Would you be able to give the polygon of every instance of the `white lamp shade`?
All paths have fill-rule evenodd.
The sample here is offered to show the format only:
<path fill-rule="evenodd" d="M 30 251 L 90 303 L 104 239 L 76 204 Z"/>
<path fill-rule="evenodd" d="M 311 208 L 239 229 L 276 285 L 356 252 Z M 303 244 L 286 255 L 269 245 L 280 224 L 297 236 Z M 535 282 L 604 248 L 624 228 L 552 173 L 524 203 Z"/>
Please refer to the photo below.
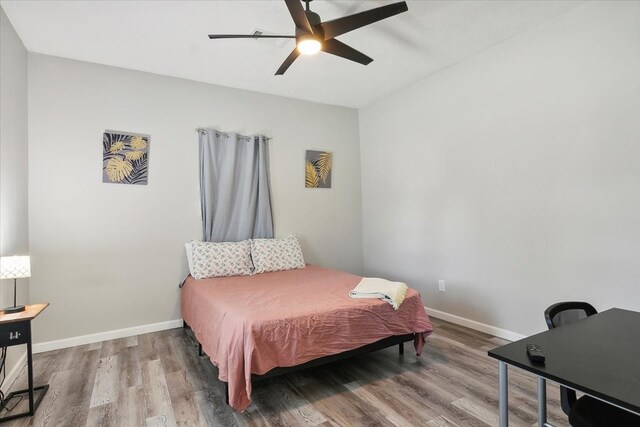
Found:
<path fill-rule="evenodd" d="M 30 265 L 30 256 L 11 256 L 9 257 L 0 257 L 0 279 L 26 278 L 31 276 Z"/>

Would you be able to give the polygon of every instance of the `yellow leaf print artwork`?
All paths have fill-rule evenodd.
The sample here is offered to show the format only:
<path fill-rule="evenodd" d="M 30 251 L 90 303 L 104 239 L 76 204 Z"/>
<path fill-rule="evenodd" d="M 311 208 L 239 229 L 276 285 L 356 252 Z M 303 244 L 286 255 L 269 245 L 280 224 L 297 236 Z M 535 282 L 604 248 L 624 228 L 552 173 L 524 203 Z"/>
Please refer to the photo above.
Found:
<path fill-rule="evenodd" d="M 141 151 L 130 151 L 125 154 L 126 159 L 129 160 L 133 161 L 138 160 L 143 157 L 145 153 Z"/>
<path fill-rule="evenodd" d="M 308 188 L 317 188 L 319 184 L 319 177 L 315 168 L 314 165 L 307 161 L 305 165 L 305 186 Z"/>
<path fill-rule="evenodd" d="M 120 151 L 125 148 L 125 145 L 123 141 L 117 141 L 111 145 L 110 150 L 111 153 L 116 153 Z"/>
<path fill-rule="evenodd" d="M 331 176 L 333 164 L 333 153 L 324 151 L 307 150 L 305 156 L 306 163 L 305 166 L 305 187 L 310 188 L 331 188 Z"/>
<path fill-rule="evenodd" d="M 318 155 L 318 158 L 315 164 L 318 172 L 319 176 L 323 183 L 326 183 L 327 178 L 331 172 L 332 166 L 332 153 L 328 152 L 323 152 Z"/>
<path fill-rule="evenodd" d="M 135 185 L 148 185 L 148 156 L 150 144 L 150 136 L 138 133 L 123 132 L 106 130 L 103 134 L 102 143 L 102 182 L 105 183 Z"/>
<path fill-rule="evenodd" d="M 133 169 L 132 164 L 128 161 L 116 157 L 109 159 L 105 168 L 106 175 L 111 182 L 120 182 L 131 173 Z"/>
<path fill-rule="evenodd" d="M 143 150 L 147 145 L 146 141 L 141 137 L 139 136 L 132 136 L 130 142 L 130 146 L 135 150 Z"/>

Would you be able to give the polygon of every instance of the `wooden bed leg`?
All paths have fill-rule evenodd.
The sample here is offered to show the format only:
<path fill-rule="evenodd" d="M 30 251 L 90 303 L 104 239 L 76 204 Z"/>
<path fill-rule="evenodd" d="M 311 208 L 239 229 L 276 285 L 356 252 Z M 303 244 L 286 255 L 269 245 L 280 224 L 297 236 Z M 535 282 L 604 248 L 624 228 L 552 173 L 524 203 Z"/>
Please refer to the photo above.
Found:
<path fill-rule="evenodd" d="M 404 355 L 404 343 L 399 343 L 399 353 L 400 355 Z"/>
<path fill-rule="evenodd" d="M 202 349 L 202 343 L 201 345 L 199 342 L 198 347 L 199 356 L 203 356 L 205 354 Z"/>
<path fill-rule="evenodd" d="M 224 384 L 225 397 L 225 401 L 228 406 L 229 403 L 229 393 L 228 384 L 226 381 Z"/>

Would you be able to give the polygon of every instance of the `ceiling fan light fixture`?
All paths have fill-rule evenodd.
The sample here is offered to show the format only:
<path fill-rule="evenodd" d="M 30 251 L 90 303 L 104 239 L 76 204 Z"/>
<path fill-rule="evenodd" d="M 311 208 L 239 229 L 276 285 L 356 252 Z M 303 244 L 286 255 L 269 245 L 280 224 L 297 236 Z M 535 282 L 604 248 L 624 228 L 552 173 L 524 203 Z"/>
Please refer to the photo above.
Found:
<path fill-rule="evenodd" d="M 309 3 L 313 0 L 301 0 L 306 4 L 305 8 L 299 0 L 283 0 L 295 25 L 295 35 L 257 34 L 209 34 L 209 39 L 296 39 L 296 46 L 274 74 L 283 75 L 300 55 L 313 55 L 321 51 L 367 66 L 373 59 L 335 38 L 339 36 L 407 11 L 408 7 L 405 1 L 393 3 L 323 22 L 318 14 L 310 10 Z"/>
<path fill-rule="evenodd" d="M 297 48 L 300 53 L 306 55 L 312 55 L 318 53 L 321 49 L 322 45 L 320 41 L 312 37 L 306 37 L 300 38 L 297 42 Z"/>

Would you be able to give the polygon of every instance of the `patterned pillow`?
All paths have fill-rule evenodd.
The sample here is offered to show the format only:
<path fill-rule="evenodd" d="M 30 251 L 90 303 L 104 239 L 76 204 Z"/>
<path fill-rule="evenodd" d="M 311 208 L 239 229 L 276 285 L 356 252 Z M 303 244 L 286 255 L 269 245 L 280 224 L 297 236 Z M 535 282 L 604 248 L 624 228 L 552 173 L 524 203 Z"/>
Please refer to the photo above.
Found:
<path fill-rule="evenodd" d="M 305 267 L 305 263 L 300 245 L 298 239 L 294 236 L 290 236 L 282 239 L 251 239 L 251 254 L 255 268 L 255 273 L 259 273 L 277 271 L 287 270 Z"/>
<path fill-rule="evenodd" d="M 249 275 L 253 274 L 253 265 L 251 259 L 251 244 L 249 240 L 239 242 L 212 242 L 192 241 L 192 261 L 193 267 L 192 276 L 197 279 L 213 277 L 219 277 Z"/>
<path fill-rule="evenodd" d="M 194 276 L 193 255 L 193 251 L 192 242 L 189 242 L 185 244 L 185 248 L 188 264 L 189 271 L 192 276 Z"/>

